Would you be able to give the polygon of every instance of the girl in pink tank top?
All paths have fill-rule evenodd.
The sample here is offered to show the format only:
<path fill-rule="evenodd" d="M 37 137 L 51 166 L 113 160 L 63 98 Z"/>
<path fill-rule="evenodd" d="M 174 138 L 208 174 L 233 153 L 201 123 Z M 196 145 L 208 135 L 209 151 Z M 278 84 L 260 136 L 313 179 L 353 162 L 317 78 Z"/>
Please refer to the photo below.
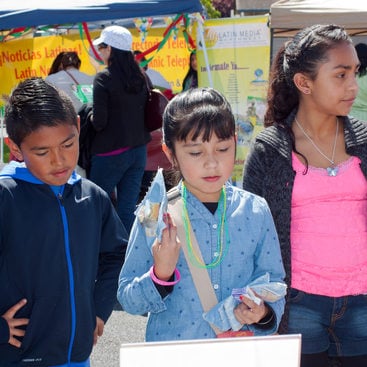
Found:
<path fill-rule="evenodd" d="M 350 367 L 367 366 L 367 123 L 347 117 L 358 92 L 356 76 L 361 65 L 351 39 L 342 27 L 333 24 L 311 26 L 302 30 L 280 48 L 272 65 L 267 99 L 268 103 L 264 119 L 265 129 L 257 135 L 245 162 L 243 188 L 264 197 L 267 201 L 272 212 L 279 237 L 289 290 L 284 314 L 279 329 L 279 333 L 302 333 L 301 367 L 326 367 L 337 362 L 337 366 Z"/>

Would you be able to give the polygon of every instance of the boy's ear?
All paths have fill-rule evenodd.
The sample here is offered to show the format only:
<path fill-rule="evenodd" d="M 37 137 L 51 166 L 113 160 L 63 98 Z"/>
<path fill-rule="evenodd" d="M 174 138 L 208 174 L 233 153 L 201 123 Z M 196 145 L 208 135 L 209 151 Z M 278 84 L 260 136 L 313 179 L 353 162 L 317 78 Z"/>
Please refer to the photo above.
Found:
<path fill-rule="evenodd" d="M 23 157 L 20 147 L 16 144 L 9 138 L 8 139 L 7 144 L 9 148 L 10 152 L 18 161 L 22 161 L 24 160 Z"/>

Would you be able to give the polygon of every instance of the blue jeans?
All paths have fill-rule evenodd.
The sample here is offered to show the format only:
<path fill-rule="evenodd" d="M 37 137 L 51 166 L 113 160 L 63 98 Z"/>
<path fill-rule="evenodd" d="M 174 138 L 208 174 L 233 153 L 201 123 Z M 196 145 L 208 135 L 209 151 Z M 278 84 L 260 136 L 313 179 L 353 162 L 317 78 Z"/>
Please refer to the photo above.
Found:
<path fill-rule="evenodd" d="M 331 297 L 309 294 L 292 288 L 290 291 L 288 332 L 291 334 L 296 333 L 302 333 L 302 353 L 307 354 L 313 354 L 327 351 L 330 356 L 356 356 L 367 355 L 367 295 L 362 295 L 338 297 Z"/>
<path fill-rule="evenodd" d="M 146 161 L 146 145 L 136 147 L 132 148 L 120 154 L 111 156 L 92 156 L 90 175 L 90 180 L 94 182 L 108 193 L 111 198 L 114 198 L 114 193 L 116 196 L 114 202 L 117 212 L 128 233 L 129 233 L 135 218 L 134 213 L 138 201 L 142 179 L 144 172 Z"/>

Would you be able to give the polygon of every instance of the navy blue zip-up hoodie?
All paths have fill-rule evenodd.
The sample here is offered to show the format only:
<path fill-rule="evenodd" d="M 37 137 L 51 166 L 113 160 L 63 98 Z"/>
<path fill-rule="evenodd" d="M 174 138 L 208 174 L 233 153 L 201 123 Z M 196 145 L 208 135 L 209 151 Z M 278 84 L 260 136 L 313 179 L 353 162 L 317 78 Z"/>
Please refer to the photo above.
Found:
<path fill-rule="evenodd" d="M 96 315 L 106 322 L 116 301 L 117 281 L 118 275 L 122 265 L 127 242 L 127 234 L 106 193 L 96 185 L 74 173 L 65 185 L 62 194 L 56 195 L 51 187 L 34 177 L 22 163 L 10 162 L 0 174 L 0 315 L 4 314 L 7 310 L 23 298 L 27 298 L 27 304 L 14 316 L 18 318 L 30 318 L 20 349 L 8 344 L 9 330 L 5 320 L 0 316 L 0 366 L 51 366 L 86 361 L 90 355 L 93 344 L 93 334 L 96 324 Z"/>

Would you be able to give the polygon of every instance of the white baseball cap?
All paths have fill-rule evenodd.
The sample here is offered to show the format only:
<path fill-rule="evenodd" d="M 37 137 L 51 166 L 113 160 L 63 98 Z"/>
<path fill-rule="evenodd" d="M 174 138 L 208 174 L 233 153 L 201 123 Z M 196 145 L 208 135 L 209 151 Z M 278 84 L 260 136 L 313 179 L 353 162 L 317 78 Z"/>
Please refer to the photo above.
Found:
<path fill-rule="evenodd" d="M 93 41 L 93 45 L 97 46 L 100 44 L 104 43 L 119 50 L 130 51 L 132 50 L 132 37 L 131 32 L 127 29 L 121 26 L 114 25 L 104 28 L 101 33 L 100 37 Z"/>

